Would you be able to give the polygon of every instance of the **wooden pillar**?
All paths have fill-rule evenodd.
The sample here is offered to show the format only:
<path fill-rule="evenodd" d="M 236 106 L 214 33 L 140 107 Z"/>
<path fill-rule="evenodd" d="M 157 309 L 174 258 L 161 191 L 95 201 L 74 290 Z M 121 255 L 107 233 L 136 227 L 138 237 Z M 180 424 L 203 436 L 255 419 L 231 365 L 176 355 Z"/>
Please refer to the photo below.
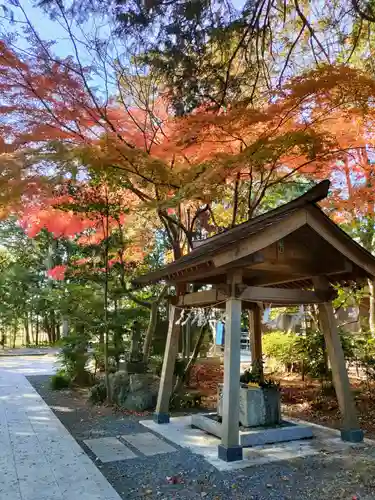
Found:
<path fill-rule="evenodd" d="M 219 458 L 229 462 L 242 459 L 242 449 L 239 445 L 239 405 L 240 383 L 240 350 L 241 328 L 241 300 L 232 297 L 226 300 L 225 338 L 224 361 L 223 411 L 222 414 L 222 429 L 221 444 L 218 449 L 218 454 Z"/>
<path fill-rule="evenodd" d="M 186 356 L 188 360 L 190 358 L 191 350 L 191 324 L 190 319 L 189 319 L 185 326 L 185 342 Z"/>
<path fill-rule="evenodd" d="M 154 415 L 154 421 L 160 424 L 165 423 L 169 423 L 169 403 L 173 387 L 173 378 L 176 358 L 178 353 L 179 339 L 180 325 L 176 325 L 176 307 L 170 304 L 169 307 L 169 322 L 166 345 L 165 350 L 161 375 L 159 390 L 156 408 Z"/>
<path fill-rule="evenodd" d="M 249 331 L 248 329 L 249 337 L 249 341 L 251 357 L 251 361 L 252 363 L 255 358 L 256 354 L 255 355 L 255 350 L 254 329 L 254 318 L 253 309 L 249 309 L 248 314 Z"/>
<path fill-rule="evenodd" d="M 353 396 L 346 367 L 346 363 L 333 310 L 331 301 L 319 304 L 319 319 L 320 325 L 323 331 L 328 355 L 331 365 L 333 381 L 337 397 L 342 418 L 342 425 L 341 436 L 343 440 L 353 442 L 359 442 L 363 441 L 363 431 L 360 429 Z M 318 277 L 313 279 L 314 286 L 317 291 L 329 291 L 329 281 L 324 277 Z"/>
<path fill-rule="evenodd" d="M 251 311 L 249 311 L 249 321 L 251 333 L 251 354 L 252 364 L 253 370 L 259 370 L 260 378 L 262 381 L 264 377 L 263 370 L 262 340 L 262 314 L 261 307 L 255 303 Z"/>

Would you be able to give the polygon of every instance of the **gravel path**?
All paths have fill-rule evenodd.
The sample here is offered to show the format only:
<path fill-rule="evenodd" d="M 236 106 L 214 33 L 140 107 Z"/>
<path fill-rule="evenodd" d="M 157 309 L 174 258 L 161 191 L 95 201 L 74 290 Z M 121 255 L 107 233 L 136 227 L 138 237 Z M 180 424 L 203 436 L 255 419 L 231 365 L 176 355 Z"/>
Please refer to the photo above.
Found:
<path fill-rule="evenodd" d="M 45 376 L 31 376 L 27 378 L 65 426 L 91 458 L 124 500 L 147 499 L 172 500 L 205 498 L 209 500 L 342 500 L 375 500 L 375 447 L 369 446 L 364 449 L 351 449 L 342 454 L 330 453 L 254 467 L 231 473 L 221 473 L 211 466 L 202 458 L 174 445 L 178 452 L 101 464 L 83 442 L 84 439 L 108 436 L 116 437 L 127 434 L 148 431 L 137 421 L 144 418 L 114 414 L 107 408 L 89 407 L 82 397 L 76 396 L 69 391 L 51 391 L 49 387 L 49 378 Z"/>

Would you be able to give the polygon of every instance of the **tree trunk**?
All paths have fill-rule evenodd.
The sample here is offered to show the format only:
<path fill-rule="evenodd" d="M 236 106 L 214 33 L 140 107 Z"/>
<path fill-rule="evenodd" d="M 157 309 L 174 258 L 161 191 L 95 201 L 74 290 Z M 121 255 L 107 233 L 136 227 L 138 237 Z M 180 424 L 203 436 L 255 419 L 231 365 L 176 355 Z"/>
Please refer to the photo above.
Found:
<path fill-rule="evenodd" d="M 156 329 L 158 316 L 158 309 L 161 302 L 165 296 L 169 286 L 164 286 L 162 290 L 156 300 L 151 303 L 151 306 L 149 322 L 143 345 L 143 360 L 146 364 L 148 362 L 152 340 Z"/>
<path fill-rule="evenodd" d="M 109 343 L 109 336 L 108 313 L 108 296 L 109 274 L 109 265 L 108 261 L 109 253 L 109 222 L 108 201 L 107 197 L 107 203 L 106 207 L 107 209 L 104 224 L 105 222 L 104 231 L 105 240 L 104 255 L 105 271 L 104 294 L 104 347 L 104 356 L 105 378 L 106 392 L 107 398 L 107 403 L 110 404 L 112 400 L 111 390 L 110 390 L 109 367 L 108 353 Z"/>
<path fill-rule="evenodd" d="M 197 340 L 194 347 L 192 355 L 189 361 L 186 366 L 185 370 L 182 376 L 177 379 L 175 386 L 173 390 L 173 394 L 177 394 L 181 389 L 184 383 L 189 377 L 191 371 L 196 361 L 202 345 L 205 333 L 206 325 L 203 325 L 200 330 Z"/>
<path fill-rule="evenodd" d="M 26 315 L 24 319 L 25 337 L 26 341 L 25 339 L 26 346 L 29 346 L 31 342 L 30 343 L 30 339 L 29 320 L 28 313 L 26 313 Z"/>
<path fill-rule="evenodd" d="M 34 346 L 35 345 L 34 330 L 34 321 L 33 314 L 31 311 L 30 316 L 30 336 L 31 342 Z"/>
<path fill-rule="evenodd" d="M 51 333 L 52 343 L 54 344 L 56 341 L 56 329 L 55 312 L 53 311 L 51 311 L 50 316 L 51 319 L 50 324 Z"/>
<path fill-rule="evenodd" d="M 36 320 L 35 337 L 35 343 L 38 347 L 39 343 L 39 317 L 40 316 L 36 315 Z"/>
<path fill-rule="evenodd" d="M 58 342 L 60 340 L 61 336 L 60 332 L 61 326 L 59 322 L 56 322 L 55 327 L 55 342 Z"/>
<path fill-rule="evenodd" d="M 368 279 L 369 293 L 369 329 L 372 336 L 375 337 L 375 281 Z"/>
<path fill-rule="evenodd" d="M 68 336 L 69 332 L 69 323 L 67 318 L 63 318 L 62 327 L 62 337 L 64 338 Z"/>
<path fill-rule="evenodd" d="M 50 322 L 48 317 L 48 313 L 44 316 L 43 320 L 44 324 L 44 330 L 46 331 L 48 338 L 49 345 L 50 343 L 51 345 L 53 341 L 51 327 Z"/>
<path fill-rule="evenodd" d="M 151 307 L 148 327 L 146 333 L 143 346 L 143 360 L 146 364 L 148 362 L 151 344 L 156 328 L 158 315 L 158 304 L 155 300 L 151 305 Z"/>
<path fill-rule="evenodd" d="M 13 350 L 16 346 L 17 329 L 17 323 L 15 320 L 13 327 Z"/>

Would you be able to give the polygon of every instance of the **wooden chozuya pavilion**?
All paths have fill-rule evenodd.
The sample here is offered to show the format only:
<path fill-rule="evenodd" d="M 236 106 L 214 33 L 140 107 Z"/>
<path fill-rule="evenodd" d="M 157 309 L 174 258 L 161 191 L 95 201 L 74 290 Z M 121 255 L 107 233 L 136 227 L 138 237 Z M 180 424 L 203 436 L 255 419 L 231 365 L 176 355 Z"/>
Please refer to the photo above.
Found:
<path fill-rule="evenodd" d="M 224 302 L 226 307 L 225 322 L 224 376 L 222 436 L 218 451 L 220 458 L 227 461 L 242 459 L 242 449 L 239 445 L 239 413 L 241 309 L 252 310 L 253 325 L 252 334 L 253 352 L 257 361 L 262 360 L 261 339 L 261 303 L 276 305 L 318 304 L 320 325 L 323 332 L 331 365 L 334 384 L 342 417 L 342 440 L 357 442 L 364 440 L 359 425 L 331 300 L 336 296 L 331 286 L 338 283 L 348 285 L 375 277 L 375 258 L 340 229 L 316 204 L 327 196 L 330 183 L 326 179 L 297 199 L 224 232 L 200 242 L 192 252 L 161 269 L 139 277 L 135 282 L 139 286 L 163 280 L 179 289 L 191 290 L 188 285 L 211 285 L 211 289 L 188 293 L 171 298 L 168 334 L 156 410 L 154 420 L 160 424 L 169 422 L 169 402 L 171 394 L 174 367 L 178 348 L 180 327 L 176 323 L 176 306 L 186 308 L 206 306 Z"/>

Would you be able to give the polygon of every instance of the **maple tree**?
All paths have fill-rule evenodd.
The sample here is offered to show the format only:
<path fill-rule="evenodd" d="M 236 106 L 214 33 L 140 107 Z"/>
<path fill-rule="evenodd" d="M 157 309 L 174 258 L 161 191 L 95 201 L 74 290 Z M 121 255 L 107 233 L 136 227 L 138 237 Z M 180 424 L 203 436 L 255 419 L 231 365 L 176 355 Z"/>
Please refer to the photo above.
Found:
<path fill-rule="evenodd" d="M 322 175 L 331 179 L 331 196 L 325 201 L 324 206 L 332 218 L 347 232 L 367 250 L 373 254 L 375 247 L 375 197 L 374 192 L 375 184 L 374 153 L 374 137 L 372 133 L 372 119 L 361 120 L 358 116 L 355 123 L 350 123 L 350 117 L 341 117 L 331 122 L 336 131 L 337 142 L 350 152 L 333 162 L 327 162 Z M 369 312 L 369 325 L 371 333 L 375 336 L 375 283 L 369 279 L 368 283 L 370 303 Z M 359 149 L 354 148 L 358 136 L 366 137 L 366 147 Z"/>
<path fill-rule="evenodd" d="M 151 342 L 157 325 L 158 307 L 166 292 L 166 287 L 161 288 L 155 299 L 143 298 L 127 289 L 130 279 L 139 266 L 144 267 L 144 256 L 152 250 L 153 237 L 149 225 L 142 216 L 131 211 L 131 200 L 122 189 L 99 173 L 89 184 L 85 183 L 70 182 L 60 186 L 54 198 L 25 208 L 21 222 L 29 236 L 34 237 L 42 230 L 48 230 L 56 239 L 67 238 L 75 241 L 75 252 L 68 251 L 65 264 L 59 264 L 48 270 L 48 275 L 55 280 L 67 280 L 82 283 L 94 283 L 103 287 L 104 315 L 103 327 L 100 331 L 100 344 L 104 351 L 105 364 L 108 364 L 109 331 L 115 329 L 112 333 L 115 340 L 118 336 L 118 327 L 113 327 L 113 321 L 109 321 L 110 314 L 108 310 L 109 301 L 113 304 L 125 296 L 137 305 L 149 311 L 149 323 L 144 339 L 144 361 L 148 361 Z"/>
<path fill-rule="evenodd" d="M 7 127 L 4 143 L 13 151 L 27 151 L 28 172 L 44 170 L 47 163 L 54 184 L 61 182 L 61 176 L 71 176 L 73 180 L 82 175 L 89 179 L 94 173 L 105 172 L 123 189 L 123 196 L 132 200 L 137 211 L 152 213 L 157 230 L 163 229 L 175 259 L 190 250 L 195 239 L 235 224 L 260 212 L 267 194 L 280 185 L 294 181 L 300 175 L 309 178 L 322 176 L 326 166 L 366 147 L 369 128 L 349 146 L 341 144 L 330 126 L 338 113 L 350 116 L 348 134 L 355 129 L 355 121 L 365 116 L 371 121 L 372 109 L 369 105 L 374 94 L 374 82 L 369 74 L 344 66 L 324 66 L 291 79 L 281 89 L 264 94 L 257 107 L 246 96 L 218 109 L 205 102 L 189 116 L 179 117 L 174 114 L 173 105 L 154 83 L 151 75 L 130 77 L 124 68 L 112 75 L 116 84 L 116 96 L 97 94 L 90 80 L 90 69 L 84 66 L 79 58 L 56 59 L 49 45 L 37 38 L 34 52 L 22 53 L 4 43 L 1 48 L 0 67 L 0 85 L 3 90 L 2 116 Z M 50 209 L 47 205 L 46 220 Z"/>
<path fill-rule="evenodd" d="M 374 81 L 366 73 L 343 66 L 327 66 L 294 78 L 279 91 L 271 94 L 265 104 L 256 109 L 245 100 L 223 110 L 216 110 L 206 106 L 187 117 L 173 117 L 168 100 L 151 92 L 138 94 L 137 105 L 131 105 L 129 90 L 120 79 L 119 100 L 107 100 L 103 105 L 88 85 L 86 71 L 80 64 L 62 60 L 58 64 L 50 53 L 39 63 L 33 58 L 19 57 L 3 43 L 1 62 L 4 93 L 4 112 L 11 123 L 13 116 L 22 117 L 23 128 L 13 127 L 13 144 L 39 144 L 35 164 L 43 166 L 47 161 L 54 165 L 54 172 L 82 169 L 86 172 L 95 171 L 110 171 L 129 196 L 137 198 L 139 205 L 155 211 L 166 233 L 175 259 L 191 248 L 200 226 L 216 231 L 221 227 L 215 221 L 214 205 L 228 203 L 232 210 L 231 225 L 256 214 L 267 191 L 297 174 L 316 175 L 326 162 L 342 157 L 348 149 L 340 146 L 330 128 L 330 118 L 338 113 L 350 113 L 354 118 L 372 114 L 368 104 L 374 94 Z M 365 137 L 359 136 L 353 148 L 363 148 L 366 144 Z M 41 76 L 41 68 L 49 63 L 47 77 Z M 149 85 L 149 81 L 141 79 L 138 86 Z M 60 69 L 55 71 L 56 63 Z"/>

